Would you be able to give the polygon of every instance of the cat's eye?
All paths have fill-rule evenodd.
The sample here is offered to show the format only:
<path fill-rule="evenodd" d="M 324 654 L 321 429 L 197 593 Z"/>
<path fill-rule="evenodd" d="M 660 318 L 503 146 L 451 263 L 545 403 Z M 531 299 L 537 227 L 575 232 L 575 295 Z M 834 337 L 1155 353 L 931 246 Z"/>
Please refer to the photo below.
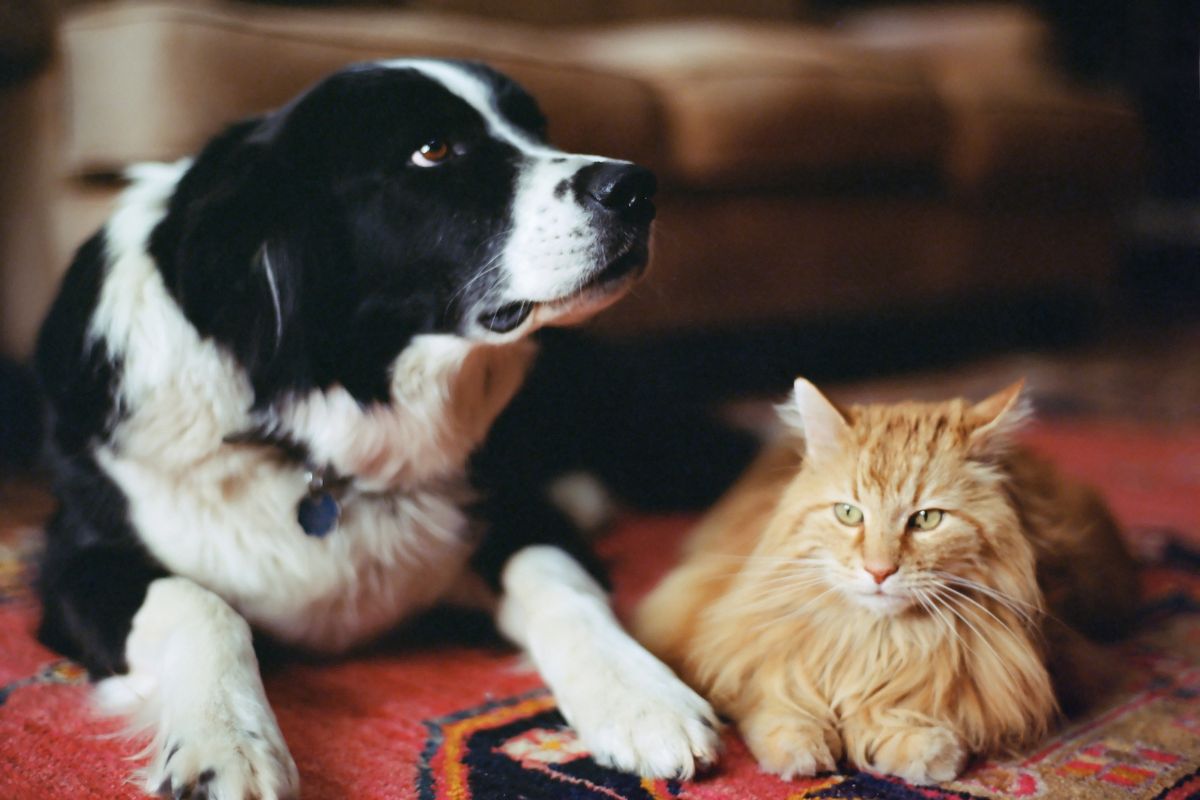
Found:
<path fill-rule="evenodd" d="M 412 153 L 411 160 L 415 165 L 423 167 L 432 167 L 444 162 L 452 153 L 450 145 L 442 139 L 432 139 Z"/>
<path fill-rule="evenodd" d="M 918 511 L 911 516 L 909 520 L 909 527 L 916 530 L 925 531 L 933 530 L 938 527 L 942 520 L 944 515 L 943 511 L 936 509 L 924 509 Z"/>
<path fill-rule="evenodd" d="M 839 522 L 848 526 L 857 526 L 861 524 L 863 520 L 863 514 L 861 510 L 855 506 L 847 503 L 838 503 L 833 506 L 834 513 Z"/>

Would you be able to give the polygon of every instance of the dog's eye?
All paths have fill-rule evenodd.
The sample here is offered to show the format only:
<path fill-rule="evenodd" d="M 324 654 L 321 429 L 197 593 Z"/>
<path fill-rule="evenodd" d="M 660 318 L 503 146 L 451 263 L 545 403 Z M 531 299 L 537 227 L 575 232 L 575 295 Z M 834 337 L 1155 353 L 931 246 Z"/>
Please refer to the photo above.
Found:
<path fill-rule="evenodd" d="M 432 167 L 444 162 L 452 153 L 450 146 L 445 141 L 438 139 L 432 139 L 413 152 L 411 159 L 412 163 L 422 167 Z"/>

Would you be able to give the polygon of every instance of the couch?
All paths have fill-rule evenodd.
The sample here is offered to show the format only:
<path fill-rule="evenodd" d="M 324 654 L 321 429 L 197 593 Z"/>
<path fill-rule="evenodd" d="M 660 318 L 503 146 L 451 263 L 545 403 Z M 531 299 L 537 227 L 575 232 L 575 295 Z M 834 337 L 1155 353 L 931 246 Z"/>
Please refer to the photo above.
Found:
<path fill-rule="evenodd" d="M 23 357 L 70 253 L 104 218 L 129 163 L 177 158 L 194 151 L 225 123 L 278 105 L 324 74 L 352 61 L 407 54 L 483 59 L 514 75 L 540 99 L 551 121 L 551 139 L 563 148 L 629 158 L 655 168 L 661 185 L 654 265 L 642 287 L 592 324 L 597 333 L 621 340 L 833 317 L 931 313 L 931 309 L 1065 292 L 1100 298 L 1111 290 L 1119 243 L 1118 215 L 1137 190 L 1142 161 L 1138 119 L 1121 97 L 1073 84 L 1055 66 L 1051 34 L 1037 16 L 1016 4 L 968 4 L 876 9 L 818 23 L 804 20 L 799 4 L 762 0 L 738 17 L 629 15 L 615 20 L 605 4 L 520 4 L 503 19 L 490 2 L 426 2 L 396 7 L 329 5 L 296 7 L 220 0 L 133 0 L 74 4 L 58 23 L 56 56 L 49 66 L 0 88 L 0 116 L 11 142 L 0 164 L 8 176 L 0 200 L 0 345 L 8 355 Z"/>

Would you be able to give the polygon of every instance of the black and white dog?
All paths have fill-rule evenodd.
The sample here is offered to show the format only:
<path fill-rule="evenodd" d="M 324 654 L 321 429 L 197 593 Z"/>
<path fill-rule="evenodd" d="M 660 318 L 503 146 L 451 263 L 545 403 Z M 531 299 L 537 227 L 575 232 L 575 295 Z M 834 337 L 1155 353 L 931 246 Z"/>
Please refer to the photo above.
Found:
<path fill-rule="evenodd" d="M 413 613 L 442 601 L 481 604 L 494 611 L 501 630 L 528 652 L 568 719 L 599 762 L 651 776 L 687 776 L 714 756 L 718 740 L 710 707 L 622 631 L 579 549 L 564 541 L 568 526 L 534 494 L 517 497 L 469 469 L 470 457 L 521 383 L 535 351 L 526 336 L 537 328 L 582 320 L 620 297 L 647 263 L 655 184 L 651 172 L 626 162 L 565 153 L 544 143 L 544 120 L 533 99 L 508 79 L 480 65 L 432 60 L 399 60 L 355 66 L 334 74 L 276 112 L 239 123 L 214 140 L 194 161 L 141 167 L 108 224 L 79 251 L 41 333 L 35 362 L 48 399 L 59 511 L 50 524 L 42 575 L 43 641 L 88 666 L 101 708 L 127 716 L 154 735 L 144 787 L 176 797 L 267 798 L 297 795 L 299 777 L 265 697 L 250 632 L 316 651 L 340 651 L 378 635 Z"/>

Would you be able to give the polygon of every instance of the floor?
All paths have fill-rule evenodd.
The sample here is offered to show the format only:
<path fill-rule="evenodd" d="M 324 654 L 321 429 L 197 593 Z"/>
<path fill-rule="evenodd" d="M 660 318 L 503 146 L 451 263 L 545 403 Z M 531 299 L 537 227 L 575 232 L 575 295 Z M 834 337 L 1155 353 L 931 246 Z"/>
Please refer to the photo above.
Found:
<path fill-rule="evenodd" d="M 896 399 L 906 395 L 935 397 L 958 393 L 978 398 L 1024 377 L 1041 412 L 1048 414 L 1074 414 L 1120 417 L 1136 421 L 1169 424 L 1187 424 L 1200 421 L 1200 326 L 1189 326 L 1171 330 L 1144 329 L 1123 332 L 1103 341 L 1067 351 L 1003 355 L 943 372 L 859 384 L 849 388 L 854 392 L 870 394 L 883 399 Z"/>
<path fill-rule="evenodd" d="M 958 395 L 979 399 L 1023 378 L 1040 417 L 1073 416 L 1115 418 L 1146 425 L 1191 427 L 1200 423 L 1200 324 L 1192 322 L 1166 326 L 1126 326 L 1101 336 L 1096 340 L 1072 348 L 998 354 L 947 368 L 821 386 L 837 401 L 849 403 L 944 399 Z M 758 400 L 735 405 L 735 418 L 757 426 L 771 412 Z"/>

